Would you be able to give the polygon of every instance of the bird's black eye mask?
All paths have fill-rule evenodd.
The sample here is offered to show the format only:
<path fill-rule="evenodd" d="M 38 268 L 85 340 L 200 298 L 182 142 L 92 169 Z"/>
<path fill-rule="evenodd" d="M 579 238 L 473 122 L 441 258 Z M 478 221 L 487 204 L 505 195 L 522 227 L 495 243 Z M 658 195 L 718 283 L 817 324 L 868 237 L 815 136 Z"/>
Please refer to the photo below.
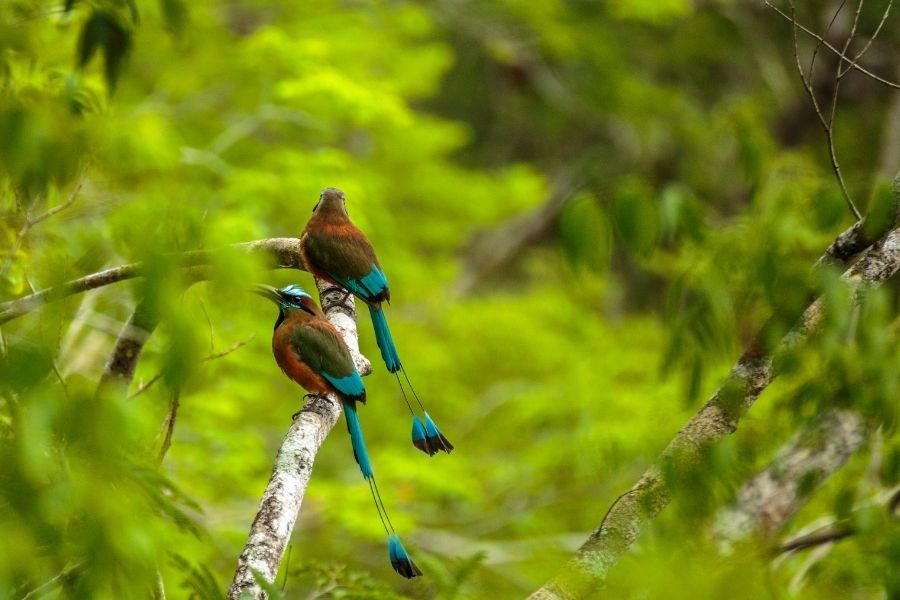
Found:
<path fill-rule="evenodd" d="M 304 304 L 303 305 L 302 299 L 309 296 L 305 294 L 301 296 L 287 296 L 285 304 L 290 308 L 295 309 L 302 310 L 314 316 L 315 316 L 315 312 L 310 308 Z"/>

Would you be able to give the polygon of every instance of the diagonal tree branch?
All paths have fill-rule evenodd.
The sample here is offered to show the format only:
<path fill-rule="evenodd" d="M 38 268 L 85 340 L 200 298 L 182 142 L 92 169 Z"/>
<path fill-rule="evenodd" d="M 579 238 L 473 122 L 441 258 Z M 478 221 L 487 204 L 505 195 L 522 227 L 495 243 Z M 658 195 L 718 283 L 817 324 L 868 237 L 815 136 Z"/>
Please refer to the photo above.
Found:
<path fill-rule="evenodd" d="M 782 553 L 787 553 L 814 547 L 825 544 L 830 544 L 855 534 L 855 527 L 846 523 L 832 525 L 824 529 L 812 533 L 799 536 L 783 543 L 777 550 Z"/>
<path fill-rule="evenodd" d="M 142 263 L 131 263 L 91 274 L 55 287 L 47 288 L 26 296 L 0 304 L 0 324 L 21 316 L 38 308 L 45 303 L 122 281 L 142 276 Z M 266 257 L 272 268 L 292 268 L 306 271 L 299 250 L 299 240 L 295 238 L 271 238 L 236 244 L 230 247 L 249 253 Z M 217 252 L 210 250 L 202 250 L 183 253 L 178 255 L 179 267 L 186 268 L 209 265 Z"/>
<path fill-rule="evenodd" d="M 643 529 L 672 499 L 664 474 L 668 466 L 675 465 L 682 469 L 698 465 L 707 449 L 716 442 L 735 431 L 740 420 L 776 375 L 773 365 L 773 355 L 765 355 L 753 347 L 743 354 L 722 385 L 701 409 L 670 442 L 656 463 L 649 468 L 635 485 L 615 502 L 600 525 L 582 546 L 562 572 L 531 596 L 532 600 L 544 600 L 581 598 L 602 581 L 608 571 L 637 539 Z M 859 261 L 845 273 L 844 279 L 852 287 L 880 285 L 900 268 L 900 229 L 893 229 L 867 251 Z M 785 336 L 776 352 L 782 352 L 803 342 L 809 333 L 817 329 L 822 317 L 822 299 L 816 299 L 804 312 L 800 324 Z"/>
<path fill-rule="evenodd" d="M 726 550 L 734 543 L 754 534 L 769 537 L 777 533 L 782 527 L 825 481 L 831 474 L 839 469 L 861 448 L 867 437 L 868 430 L 861 416 L 854 411 L 833 409 L 825 413 L 801 429 L 779 452 L 771 463 L 742 486 L 733 504 L 718 513 L 713 530 Z"/>
<path fill-rule="evenodd" d="M 115 387 L 121 389 L 123 395 L 132 382 L 139 359 L 144 346 L 149 339 L 159 322 L 158 316 L 146 299 L 139 302 L 118 336 L 112 352 L 97 387 L 97 394 L 105 394 Z"/>
<path fill-rule="evenodd" d="M 268 597 L 257 582 L 256 577 L 273 584 L 299 512 L 306 489 L 309 484 L 316 454 L 341 414 L 341 401 L 334 395 L 309 400 L 293 421 L 279 449 L 270 479 L 262 498 L 258 512 L 253 522 L 248 540 L 241 554 L 228 595 L 229 600 L 249 597 L 255 600 L 263 600 Z M 317 279 L 317 285 L 323 310 L 331 323 L 338 329 L 351 351 L 358 371 L 363 375 L 371 374 L 371 363 L 359 353 L 354 300 L 343 289 Z"/>

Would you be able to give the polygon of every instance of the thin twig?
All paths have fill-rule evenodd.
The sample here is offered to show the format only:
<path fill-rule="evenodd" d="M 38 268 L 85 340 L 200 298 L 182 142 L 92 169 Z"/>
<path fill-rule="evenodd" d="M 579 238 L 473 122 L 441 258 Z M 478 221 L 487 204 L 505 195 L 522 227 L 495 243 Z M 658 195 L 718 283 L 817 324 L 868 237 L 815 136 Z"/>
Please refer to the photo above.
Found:
<path fill-rule="evenodd" d="M 197 363 L 203 363 L 221 358 L 230 354 L 249 343 L 255 338 L 255 333 L 244 340 L 236 342 L 226 349 L 222 351 L 210 354 L 200 359 Z M 158 372 L 148 380 L 140 385 L 136 391 L 129 395 L 129 400 L 143 393 L 163 377 L 163 372 Z"/>
<path fill-rule="evenodd" d="M 829 523 L 816 529 L 812 532 L 804 533 L 784 542 L 777 547 L 776 552 L 780 554 L 813 547 L 838 541 L 847 537 L 854 535 L 857 531 L 849 520 Z M 897 502 L 900 502 L 900 485 L 883 493 L 873 501 L 867 502 L 857 508 L 867 508 L 885 503 L 888 515 L 893 517 Z"/>
<path fill-rule="evenodd" d="M 11 265 L 16 253 L 24 241 L 27 235 L 34 226 L 48 219 L 69 207 L 74 203 L 83 184 L 80 180 L 75 186 L 72 191 L 64 202 L 54 207 L 35 217 L 30 216 L 30 207 L 26 212 L 25 221 L 7 255 L 2 267 L 0 267 L 0 277 L 4 276 Z"/>
<path fill-rule="evenodd" d="M 836 525 L 810 534 L 799 536 L 785 542 L 779 546 L 778 552 L 783 553 L 806 549 L 828 543 L 832 543 L 853 535 L 856 529 L 849 525 Z"/>
<path fill-rule="evenodd" d="M 789 1 L 789 5 L 791 13 L 789 18 L 792 24 L 794 55 L 797 70 L 804 89 L 812 104 L 815 113 L 824 131 L 831 164 L 843 196 L 857 222 L 862 218 L 850 195 L 845 183 L 837 156 L 833 134 L 833 124 L 838 94 L 838 81 L 836 81 L 832 101 L 830 119 L 826 119 L 821 109 L 812 84 L 813 72 L 816 56 L 820 46 L 827 43 L 820 35 L 810 63 L 810 73 L 805 73 L 800 60 L 798 33 L 800 26 L 796 18 L 796 11 L 793 1 Z M 847 1 L 845 0 L 839 6 L 826 29 L 826 36 Z M 855 32 L 855 21 L 854 26 L 845 44 L 844 50 L 838 54 L 844 59 L 844 55 Z M 839 62 L 838 71 L 842 63 Z"/>
<path fill-rule="evenodd" d="M 52 363 L 52 368 L 61 386 L 63 393 L 64 397 L 69 398 L 68 388 L 65 380 L 57 364 L 56 359 Z"/>
<path fill-rule="evenodd" d="M 839 93 L 839 88 L 842 77 L 841 73 L 846 54 L 856 34 L 859 18 L 864 4 L 864 0 L 860 0 L 857 5 L 851 29 L 846 39 L 839 58 L 835 78 L 835 85 L 832 98 L 829 121 L 829 131 L 833 130 L 835 116 Z M 835 18 L 839 14 L 840 9 L 835 14 Z"/>
<path fill-rule="evenodd" d="M 174 389 L 171 394 L 167 416 L 164 422 L 165 432 L 164 437 L 157 456 L 157 466 L 161 465 L 167 452 L 171 445 L 178 409 L 180 405 L 180 390 Z"/>
<path fill-rule="evenodd" d="M 825 40 L 819 35 L 803 25 L 798 23 L 788 14 L 776 6 L 765 0 L 765 5 L 790 22 L 791 22 L 801 31 L 813 38 L 822 42 L 823 46 L 841 58 L 850 63 L 851 67 L 878 82 L 891 88 L 900 89 L 900 84 L 889 80 L 876 74 L 844 56 L 838 49 Z"/>
<path fill-rule="evenodd" d="M 163 377 L 163 372 L 158 372 L 148 380 L 140 385 L 137 390 L 133 393 L 129 395 L 129 399 L 135 398 L 137 396 L 143 393 Z"/>
<path fill-rule="evenodd" d="M 205 302 L 200 298 L 199 302 L 206 321 L 208 326 L 210 347 L 210 351 L 214 351 L 215 347 L 214 334 L 214 330 L 212 322 L 208 311 Z"/>
<path fill-rule="evenodd" d="M 825 39 L 828 35 L 841 12 L 842 12 L 847 0 L 842 0 L 833 15 L 821 37 L 815 46 L 813 51 L 808 70 L 810 80 L 813 80 L 814 74 L 815 62 L 819 51 Z M 795 9 L 793 2 L 789 2 L 789 4 L 794 24 L 796 24 Z M 795 45 L 795 54 L 796 52 L 796 43 Z M 846 46 L 843 51 L 846 52 Z"/>
<path fill-rule="evenodd" d="M 67 580 L 78 572 L 85 565 L 85 561 L 81 561 L 71 566 L 64 568 L 61 572 L 43 584 L 31 591 L 21 597 L 21 600 L 29 600 L 38 598 L 64 584 Z"/>
<path fill-rule="evenodd" d="M 54 287 L 44 289 L 16 299 L 0 303 L 0 324 L 24 315 L 40 307 L 43 303 L 60 299 L 76 294 L 126 280 L 143 276 L 143 265 L 139 263 L 131 263 L 91 274 Z M 267 257 L 269 268 L 291 268 L 305 270 L 299 251 L 299 240 L 295 238 L 271 238 L 235 244 L 228 248 L 232 251 L 236 250 Z M 173 255 L 178 261 L 178 268 L 195 269 L 202 269 L 211 262 L 216 255 L 216 251 L 199 250 Z M 204 271 L 194 274 L 197 279 L 209 278 L 209 274 Z"/>
<path fill-rule="evenodd" d="M 68 197 L 65 202 L 49 209 L 43 213 L 31 219 L 32 226 L 40 223 L 52 217 L 71 206 L 75 201 L 83 185 L 83 181 L 79 181 L 75 186 Z"/>
<path fill-rule="evenodd" d="M 861 215 L 852 200 L 843 178 L 837 157 L 834 141 L 834 124 L 841 80 L 841 70 L 845 56 L 856 34 L 859 19 L 865 0 L 860 0 L 855 13 L 851 30 L 846 39 L 836 70 L 828 126 L 826 130 L 826 135 L 832 167 L 840 185 L 844 197 L 857 221 L 861 220 Z"/>
<path fill-rule="evenodd" d="M 893 0 L 888 0 L 887 5 L 880 21 L 876 29 L 863 48 L 858 52 L 856 54 L 853 59 L 844 70 L 839 73 L 839 79 L 841 79 L 854 68 L 855 64 L 864 56 L 880 33 L 889 15 L 892 6 Z M 846 60 L 846 56 L 841 56 L 841 60 Z"/>

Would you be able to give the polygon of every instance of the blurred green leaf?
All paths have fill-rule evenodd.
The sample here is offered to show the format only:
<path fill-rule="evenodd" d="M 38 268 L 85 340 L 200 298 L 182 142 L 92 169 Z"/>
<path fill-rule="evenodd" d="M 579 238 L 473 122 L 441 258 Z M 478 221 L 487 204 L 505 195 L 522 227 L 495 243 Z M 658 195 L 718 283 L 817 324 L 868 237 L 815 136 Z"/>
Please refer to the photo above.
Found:
<path fill-rule="evenodd" d="M 87 66 L 98 49 L 102 49 L 104 58 L 104 73 L 107 84 L 110 90 L 114 92 L 126 58 L 131 48 L 131 32 L 114 13 L 101 10 L 94 10 L 82 28 L 78 45 L 78 65 L 83 68 Z M 136 6 L 131 18 L 136 21 Z M 129 2 L 129 7 L 133 7 L 133 2 Z"/>
<path fill-rule="evenodd" d="M 562 214 L 560 221 L 560 239 L 568 257 L 576 266 L 582 265 L 595 271 L 604 271 L 609 265 L 612 242 L 607 218 L 595 199 L 588 196 L 584 196 L 571 201 Z"/>

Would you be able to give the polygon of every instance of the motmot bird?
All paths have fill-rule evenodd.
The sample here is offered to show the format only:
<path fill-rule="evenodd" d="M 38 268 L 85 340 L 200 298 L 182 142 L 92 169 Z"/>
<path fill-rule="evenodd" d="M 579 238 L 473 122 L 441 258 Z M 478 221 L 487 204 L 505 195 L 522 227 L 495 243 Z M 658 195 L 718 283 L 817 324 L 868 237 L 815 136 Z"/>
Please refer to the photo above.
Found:
<path fill-rule="evenodd" d="M 417 395 L 401 362 L 384 314 L 382 303 L 390 301 L 390 291 L 386 275 L 381 267 L 371 244 L 363 232 L 351 222 L 345 206 L 345 194 L 336 188 L 327 188 L 322 193 L 300 238 L 300 252 L 308 270 L 316 276 L 344 288 L 368 305 L 377 343 L 387 369 L 395 375 L 412 416 L 412 438 L 414 446 L 431 456 L 441 450 L 449 453 L 454 447 L 440 431 Z M 402 372 L 413 395 L 424 414 L 424 421 L 418 417 L 408 400 L 397 371 Z"/>
<path fill-rule="evenodd" d="M 308 396 L 322 396 L 329 393 L 335 393 L 341 400 L 355 458 L 364 478 L 369 484 L 370 490 L 388 539 L 390 562 L 395 571 L 406 578 L 413 578 L 422 574 L 404 548 L 388 516 L 379 492 L 364 440 L 356 404 L 366 402 L 366 390 L 347 346 L 337 329 L 327 320 L 323 312 L 309 294 L 298 285 L 289 285 L 281 289 L 259 284 L 256 289 L 257 293 L 275 302 L 279 310 L 273 333 L 272 348 L 277 364 L 286 375 L 309 392 Z"/>

